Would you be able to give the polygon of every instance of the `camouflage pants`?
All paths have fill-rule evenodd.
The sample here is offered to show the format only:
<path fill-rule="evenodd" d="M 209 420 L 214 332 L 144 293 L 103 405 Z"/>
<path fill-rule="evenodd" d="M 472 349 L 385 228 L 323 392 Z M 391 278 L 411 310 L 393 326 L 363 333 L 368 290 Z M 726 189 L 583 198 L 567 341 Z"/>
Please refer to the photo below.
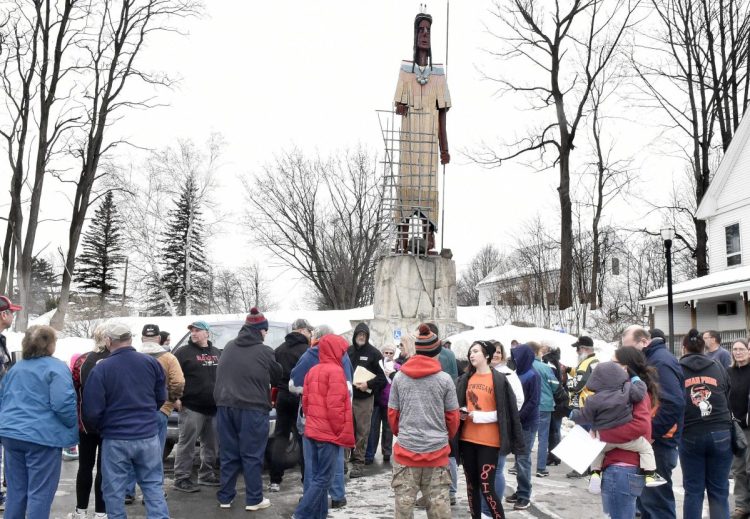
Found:
<path fill-rule="evenodd" d="M 409 467 L 398 464 L 395 460 L 391 462 L 393 467 L 392 484 L 395 494 L 395 519 L 412 519 L 415 502 L 419 489 L 427 501 L 427 519 L 451 519 L 451 513 L 449 492 L 450 490 L 451 478 L 448 465 L 440 467 Z"/>

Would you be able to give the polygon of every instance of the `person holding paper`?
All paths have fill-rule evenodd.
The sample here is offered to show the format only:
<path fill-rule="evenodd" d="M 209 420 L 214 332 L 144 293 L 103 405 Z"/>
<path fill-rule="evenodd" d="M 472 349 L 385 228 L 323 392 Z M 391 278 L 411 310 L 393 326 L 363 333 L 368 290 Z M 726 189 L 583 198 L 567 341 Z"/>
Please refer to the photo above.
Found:
<path fill-rule="evenodd" d="M 489 366 L 496 347 L 488 341 L 476 341 L 469 349 L 469 371 L 459 378 L 457 385 L 458 400 L 461 417 L 460 447 L 467 484 L 467 491 L 472 519 L 481 518 L 481 501 L 485 499 L 492 519 L 505 518 L 501 498 L 496 492 L 494 483 L 499 454 L 507 455 L 510 451 L 519 456 L 526 453 L 526 446 L 515 397 L 506 376 Z"/>
<path fill-rule="evenodd" d="M 611 428 L 627 423 L 633 419 L 632 412 L 633 405 L 641 401 L 647 393 L 647 385 L 636 375 L 630 377 L 623 367 L 614 362 L 601 362 L 589 379 L 586 387 L 594 393 L 588 397 L 586 406 L 581 409 L 572 409 L 570 417 L 578 425 L 590 425 L 593 431 Z M 605 451 L 617 448 L 638 452 L 641 471 L 645 477 L 645 485 L 649 487 L 663 485 L 666 481 L 657 474 L 653 448 L 645 438 L 639 436 L 625 443 L 608 444 Z M 601 493 L 601 469 L 603 453 L 592 462 L 589 489 L 591 493 L 597 494 Z"/>
<path fill-rule="evenodd" d="M 364 477 L 365 452 L 370 432 L 372 414 L 374 403 L 374 397 L 386 384 L 385 374 L 379 364 L 383 357 L 379 350 L 369 343 L 370 332 L 368 326 L 364 323 L 360 323 L 355 327 L 352 344 L 348 350 L 348 355 L 354 370 L 354 378 L 353 401 L 352 405 L 356 440 L 356 445 L 352 454 L 353 464 L 350 473 L 350 478 Z"/>

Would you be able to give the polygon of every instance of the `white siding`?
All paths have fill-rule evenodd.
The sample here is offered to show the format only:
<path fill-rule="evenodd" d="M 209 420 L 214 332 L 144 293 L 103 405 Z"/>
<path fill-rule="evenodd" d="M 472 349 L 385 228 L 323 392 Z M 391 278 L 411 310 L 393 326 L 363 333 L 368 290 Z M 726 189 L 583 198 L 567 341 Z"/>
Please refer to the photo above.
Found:
<path fill-rule="evenodd" d="M 718 210 L 729 205 L 743 200 L 750 201 L 750 147 L 744 146 L 739 155 L 731 170 L 725 184 L 718 194 L 717 201 L 717 206 Z"/>
<path fill-rule="evenodd" d="M 745 321 L 742 297 L 738 296 L 726 296 L 719 299 L 707 301 L 699 301 L 697 305 L 697 329 L 702 331 L 713 329 L 718 331 L 744 329 Z M 674 330 L 676 335 L 684 335 L 691 327 L 691 314 L 689 308 L 685 308 L 683 302 L 674 303 Z M 668 322 L 667 305 L 662 305 L 654 308 L 654 324 L 656 328 L 660 328 L 666 333 L 668 329 Z M 718 302 L 734 300 L 737 305 L 737 315 L 729 316 L 718 316 L 717 307 Z"/>
<path fill-rule="evenodd" d="M 742 255 L 742 261 L 741 265 L 750 265 L 750 201 L 749 203 L 729 211 L 718 214 L 708 219 L 709 257 L 709 264 L 710 272 L 713 273 L 727 269 L 725 231 L 725 227 L 734 223 L 740 223 L 740 228 Z M 746 188 L 750 193 L 750 185 Z"/>
<path fill-rule="evenodd" d="M 479 294 L 478 297 L 480 306 L 485 306 L 488 302 L 492 303 L 491 299 L 493 290 L 487 286 L 483 286 L 478 289 Z"/>
<path fill-rule="evenodd" d="M 680 335 L 686 334 L 691 327 L 691 318 L 690 309 L 686 309 L 682 303 L 674 303 L 674 330 L 675 334 Z M 655 307 L 654 312 L 654 327 L 662 329 L 667 335 L 668 331 L 668 320 L 667 305 Z"/>

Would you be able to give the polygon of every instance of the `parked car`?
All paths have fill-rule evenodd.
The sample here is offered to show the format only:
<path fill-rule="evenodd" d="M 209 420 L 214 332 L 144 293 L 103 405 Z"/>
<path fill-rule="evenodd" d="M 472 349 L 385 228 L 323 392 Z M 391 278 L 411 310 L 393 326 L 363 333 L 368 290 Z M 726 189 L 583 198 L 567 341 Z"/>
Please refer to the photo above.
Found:
<path fill-rule="evenodd" d="M 246 323 L 243 319 L 234 321 L 209 322 L 210 329 L 209 339 L 213 345 L 219 349 L 223 349 L 230 340 L 236 338 L 241 327 Z M 269 321 L 269 328 L 264 343 L 274 349 L 280 345 L 291 330 L 291 323 Z M 167 438 L 164 451 L 164 459 L 168 457 L 179 438 L 178 412 L 173 411 L 168 420 Z M 299 457 L 299 451 L 301 447 L 296 440 L 296 436 L 291 434 L 286 455 L 287 465 L 291 467 L 297 464 Z M 266 452 L 266 459 L 270 451 L 275 431 L 276 410 L 272 409 L 269 414 L 269 439 Z M 189 331 L 172 347 L 172 352 L 187 344 L 190 337 Z"/>

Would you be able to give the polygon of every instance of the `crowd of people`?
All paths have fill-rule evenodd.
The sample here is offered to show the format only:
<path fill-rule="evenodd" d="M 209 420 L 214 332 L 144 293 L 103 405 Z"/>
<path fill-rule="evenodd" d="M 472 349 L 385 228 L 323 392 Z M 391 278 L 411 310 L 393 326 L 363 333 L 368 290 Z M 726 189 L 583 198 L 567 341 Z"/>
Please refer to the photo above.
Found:
<path fill-rule="evenodd" d="M 179 411 L 179 438 L 175 451 L 173 490 L 192 493 L 213 486 L 219 508 L 232 508 L 239 474 L 245 481 L 244 508 L 250 512 L 271 506 L 268 493 L 278 492 L 291 465 L 286 458 L 288 442 L 295 438 L 302 446 L 298 461 L 304 486 L 293 519 L 323 519 L 331 508 L 347 507 L 345 478 L 364 478 L 379 449 L 384 463 L 391 463 L 396 519 L 411 519 L 415 507 L 423 506 L 429 518 L 449 518 L 456 503 L 458 464 L 463 466 L 471 518 L 505 518 L 504 506 L 523 511 L 531 506 L 533 479 L 549 476 L 548 466 L 561 463 L 551 452 L 560 441 L 563 416 L 582 426 L 607 445 L 584 475 L 571 470 L 567 477 L 589 477 L 589 491 L 601 495 L 603 513 L 612 519 L 677 518 L 671 477 L 679 458 L 685 491 L 683 519 L 700 519 L 706 493 L 711 518 L 730 519 L 728 475 L 735 478 L 735 519 L 750 518 L 750 452 L 739 444 L 750 442 L 750 353 L 747 340 L 739 339 L 724 351 L 718 332 L 691 330 L 684 338 L 679 359 L 668 350 L 662 332 L 633 325 L 625 330 L 610 362 L 597 359 L 592 338 L 583 335 L 574 343 L 579 365 L 569 368 L 560 363 L 560 351 L 542 344 L 512 342 L 509 350 L 497 340 L 474 341 L 466 359 L 457 359 L 433 323 L 426 323 L 381 350 L 372 345 L 367 324 L 356 325 L 350 343 L 325 325 L 314 327 L 304 319 L 296 320 L 284 342 L 274 349 L 265 344 L 269 321 L 254 307 L 236 337 L 220 350 L 210 342 L 210 326 L 201 320 L 191 323 L 188 343 L 171 354 L 168 334 L 152 323 L 142 327 L 140 352 L 132 346 L 133 330 L 118 322 L 100 324 L 93 333 L 94 349 L 72 359 L 70 367 L 55 358 L 56 332 L 48 326 L 31 326 L 22 338 L 22 362 L 13 362 L 0 332 L 0 434 L 7 487 L 6 518 L 48 517 L 60 476 L 62 449 L 79 446 L 74 519 L 87 518 L 92 487 L 94 491 L 94 517 L 122 518 L 140 486 L 148 518 L 169 518 L 162 462 L 168 419 L 173 410 Z M 269 486 L 264 489 L 262 476 L 272 407 L 277 411 L 272 441 Z M 18 306 L 0 295 L 0 331 L 10 328 Z M 508 455 L 514 455 L 515 492 L 505 497 L 505 466 Z M 200 444 L 200 465 L 193 480 L 195 445 Z M 532 471 L 532 451 L 537 444 L 536 469 Z"/>

